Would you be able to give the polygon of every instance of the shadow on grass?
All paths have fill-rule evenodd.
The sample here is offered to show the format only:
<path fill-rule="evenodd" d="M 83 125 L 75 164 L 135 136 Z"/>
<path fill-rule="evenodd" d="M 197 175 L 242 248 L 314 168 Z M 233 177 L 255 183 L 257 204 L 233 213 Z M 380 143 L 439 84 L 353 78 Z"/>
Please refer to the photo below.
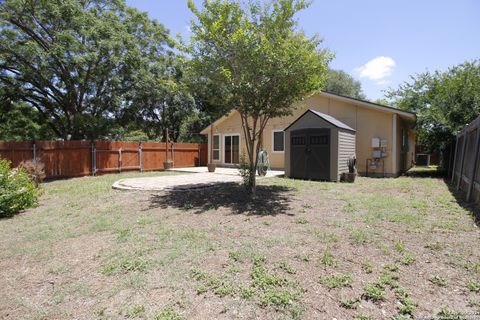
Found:
<path fill-rule="evenodd" d="M 271 215 L 288 214 L 289 204 L 291 200 L 291 189 L 283 186 L 273 186 L 257 185 L 256 192 L 254 198 L 247 194 L 244 187 L 236 183 L 223 183 L 213 187 L 193 190 L 176 190 L 175 188 L 161 193 L 152 195 L 150 201 L 150 209 L 155 208 L 166 208 L 171 207 L 183 210 L 193 210 L 195 214 L 200 214 L 209 210 L 223 207 L 229 209 L 235 214 L 262 215 Z"/>
<path fill-rule="evenodd" d="M 455 198 L 457 203 L 463 208 L 468 211 L 473 218 L 475 223 L 477 227 L 480 227 L 480 204 L 478 203 L 472 202 L 468 202 L 465 200 L 466 196 L 466 192 L 459 190 L 456 189 L 454 185 L 453 186 L 449 179 L 444 180 L 448 186 L 450 192 Z"/>

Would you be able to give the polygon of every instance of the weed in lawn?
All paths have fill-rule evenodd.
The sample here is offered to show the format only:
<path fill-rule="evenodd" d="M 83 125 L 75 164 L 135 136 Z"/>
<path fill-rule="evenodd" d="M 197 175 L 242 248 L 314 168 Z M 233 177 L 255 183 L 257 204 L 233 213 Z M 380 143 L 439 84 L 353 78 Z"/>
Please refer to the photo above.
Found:
<path fill-rule="evenodd" d="M 126 228 L 118 230 L 117 235 L 117 241 L 122 242 L 126 242 L 131 234 L 131 230 L 129 228 Z"/>
<path fill-rule="evenodd" d="M 480 274 L 480 263 L 466 262 L 464 266 L 466 270 L 473 273 L 477 273 Z"/>
<path fill-rule="evenodd" d="M 242 262 L 243 260 L 241 253 L 238 251 L 230 251 L 229 254 L 229 258 L 234 261 L 237 262 Z"/>
<path fill-rule="evenodd" d="M 400 253 L 404 253 L 406 250 L 404 242 L 401 240 L 396 240 L 394 243 L 395 250 Z"/>
<path fill-rule="evenodd" d="M 436 316 L 440 318 L 440 319 L 457 320 L 467 320 L 467 316 L 464 312 L 451 309 L 449 306 L 445 305 L 441 307 L 441 309 L 437 312 Z"/>
<path fill-rule="evenodd" d="M 305 262 L 309 262 L 311 261 L 311 257 L 310 254 L 298 254 L 294 256 L 296 257 L 295 258 L 300 261 Z"/>
<path fill-rule="evenodd" d="M 445 244 L 442 242 L 437 241 L 429 243 L 424 247 L 434 251 L 439 251 L 445 248 Z"/>
<path fill-rule="evenodd" d="M 395 288 L 398 287 L 398 283 L 399 275 L 397 272 L 389 270 L 390 269 L 385 269 L 381 272 L 380 276 L 379 281 L 382 285 L 387 285 L 391 287 L 391 288 Z"/>
<path fill-rule="evenodd" d="M 314 207 L 312 205 L 308 204 L 302 204 L 302 208 L 307 209 L 311 209 Z"/>
<path fill-rule="evenodd" d="M 277 267 L 278 269 L 282 270 L 287 273 L 290 274 L 296 274 L 296 272 L 295 268 L 294 268 L 285 262 L 280 262 Z"/>
<path fill-rule="evenodd" d="M 208 287 L 206 285 L 202 284 L 201 284 L 196 287 L 196 293 L 199 295 L 203 294 L 207 292 L 208 292 Z"/>
<path fill-rule="evenodd" d="M 378 283 L 367 283 L 364 287 L 364 291 L 363 296 L 365 299 L 370 300 L 374 302 L 384 301 L 385 299 L 385 292 L 384 287 L 382 284 Z"/>
<path fill-rule="evenodd" d="M 345 299 L 341 301 L 340 306 L 346 309 L 357 309 L 358 306 L 360 302 L 360 299 L 356 298 L 352 299 Z"/>
<path fill-rule="evenodd" d="M 222 275 L 218 276 L 211 275 L 204 272 L 198 269 L 193 269 L 191 272 L 192 278 L 203 283 L 199 286 L 197 286 L 197 294 L 206 293 L 205 288 L 212 290 L 212 292 L 220 297 L 224 297 L 228 295 L 233 295 L 236 290 L 234 286 L 226 277 Z"/>
<path fill-rule="evenodd" d="M 261 257 L 254 258 L 252 269 L 250 274 L 252 281 L 251 286 L 259 290 L 260 304 L 262 306 L 272 306 L 275 310 L 287 312 L 292 318 L 299 318 L 303 312 L 303 307 L 300 302 L 301 294 L 304 290 L 292 283 L 288 280 L 276 274 L 268 272 L 268 271 L 265 265 L 265 258 Z"/>
<path fill-rule="evenodd" d="M 347 274 L 340 274 L 336 275 L 332 275 L 323 277 L 320 278 L 320 283 L 329 289 L 339 288 L 346 287 L 350 287 L 353 282 L 351 275 Z"/>
<path fill-rule="evenodd" d="M 373 320 L 373 318 L 371 316 L 363 314 L 358 315 L 355 319 L 358 320 Z"/>
<path fill-rule="evenodd" d="M 431 277 L 430 276 L 429 280 L 431 283 L 437 286 L 441 287 L 445 287 L 447 283 L 445 278 L 442 277 L 438 275 L 435 275 Z"/>
<path fill-rule="evenodd" d="M 298 224 L 307 224 L 309 223 L 308 219 L 307 219 L 304 217 L 299 217 L 295 219 L 295 223 Z"/>
<path fill-rule="evenodd" d="M 175 308 L 170 307 L 168 308 L 166 308 L 155 314 L 154 319 L 155 320 L 182 320 L 187 319 L 181 315 L 178 310 L 173 309 Z"/>
<path fill-rule="evenodd" d="M 143 304 L 139 304 L 134 306 L 127 311 L 126 316 L 129 318 L 136 318 L 141 316 L 145 311 L 145 307 Z"/>
<path fill-rule="evenodd" d="M 124 273 L 136 271 L 140 272 L 144 272 L 147 268 L 147 261 L 140 255 L 136 254 L 131 256 L 125 256 L 115 257 L 105 264 L 103 266 L 101 270 L 104 275 L 111 275 L 120 272 L 124 272 Z"/>
<path fill-rule="evenodd" d="M 466 286 L 469 291 L 479 293 L 480 291 L 480 282 L 473 280 L 469 280 L 466 285 Z"/>
<path fill-rule="evenodd" d="M 407 266 L 413 264 L 416 260 L 415 256 L 411 252 L 407 251 L 405 251 L 402 256 L 398 259 L 398 263 L 399 262 L 402 264 Z"/>
<path fill-rule="evenodd" d="M 315 228 L 312 232 L 317 238 L 325 240 L 328 243 L 334 243 L 339 241 L 339 239 L 340 239 L 338 235 L 332 232 L 328 232 L 323 230 L 320 230 Z"/>
<path fill-rule="evenodd" d="M 272 221 L 267 220 L 262 222 L 264 224 L 262 225 L 269 226 L 272 224 Z"/>
<path fill-rule="evenodd" d="M 334 258 L 331 252 L 327 250 L 321 254 L 320 261 L 325 267 L 336 267 L 337 263 L 334 259 Z"/>
<path fill-rule="evenodd" d="M 355 229 L 357 230 L 353 230 L 350 235 L 351 243 L 355 245 L 363 245 L 369 243 L 371 240 L 371 236 L 367 231 L 359 229 Z"/>
<path fill-rule="evenodd" d="M 240 297 L 243 299 L 249 300 L 253 298 L 255 294 L 255 290 L 252 287 L 248 286 L 240 286 Z"/>
<path fill-rule="evenodd" d="M 373 271 L 373 264 L 368 260 L 364 260 L 366 261 L 363 261 L 361 266 L 363 270 L 367 273 L 372 273 Z"/>

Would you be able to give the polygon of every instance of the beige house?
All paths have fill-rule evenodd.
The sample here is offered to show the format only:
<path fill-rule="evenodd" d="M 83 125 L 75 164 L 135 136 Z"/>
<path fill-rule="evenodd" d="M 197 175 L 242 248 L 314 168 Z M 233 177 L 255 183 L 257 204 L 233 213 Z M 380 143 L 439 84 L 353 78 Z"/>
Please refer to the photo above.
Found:
<path fill-rule="evenodd" d="M 356 146 L 357 170 L 361 175 L 395 177 L 410 168 L 414 158 L 415 142 L 415 133 L 414 128 L 417 116 L 413 113 L 382 105 L 334 94 L 322 92 L 314 95 L 299 103 L 291 116 L 271 119 L 264 132 L 262 144 L 268 153 L 272 169 L 284 170 L 286 161 L 289 156 L 285 150 L 285 129 L 309 109 L 328 115 L 356 130 Z M 208 158 L 210 163 L 215 163 L 220 166 L 233 166 L 238 165 L 242 153 L 246 153 L 245 143 L 240 116 L 235 110 L 222 117 L 203 130 L 202 134 L 208 135 Z"/>

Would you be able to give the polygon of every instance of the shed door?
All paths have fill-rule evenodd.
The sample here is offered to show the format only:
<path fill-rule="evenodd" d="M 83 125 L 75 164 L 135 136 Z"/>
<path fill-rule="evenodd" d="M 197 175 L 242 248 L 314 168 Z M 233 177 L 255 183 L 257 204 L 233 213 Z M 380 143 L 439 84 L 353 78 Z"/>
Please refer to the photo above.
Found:
<path fill-rule="evenodd" d="M 330 129 L 327 128 L 315 129 L 306 129 L 296 130 L 291 132 L 291 166 L 292 176 L 296 178 L 316 180 L 330 180 Z"/>

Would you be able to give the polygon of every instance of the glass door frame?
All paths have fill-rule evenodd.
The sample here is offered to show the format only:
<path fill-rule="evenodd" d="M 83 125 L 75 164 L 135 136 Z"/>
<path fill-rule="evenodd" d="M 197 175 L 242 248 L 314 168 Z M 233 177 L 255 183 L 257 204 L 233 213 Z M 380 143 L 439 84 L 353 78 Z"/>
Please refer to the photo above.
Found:
<path fill-rule="evenodd" d="M 233 139 L 230 139 L 230 159 L 231 162 L 226 163 L 226 138 L 228 137 L 233 138 L 231 137 L 237 136 L 238 138 L 238 150 L 239 158 L 240 160 L 241 140 L 241 135 L 238 133 L 231 133 L 227 134 L 223 134 L 222 139 L 222 145 L 223 149 L 222 156 L 222 163 L 226 165 L 235 165 L 240 163 L 234 163 L 233 160 L 233 153 L 231 150 L 233 150 Z"/>

